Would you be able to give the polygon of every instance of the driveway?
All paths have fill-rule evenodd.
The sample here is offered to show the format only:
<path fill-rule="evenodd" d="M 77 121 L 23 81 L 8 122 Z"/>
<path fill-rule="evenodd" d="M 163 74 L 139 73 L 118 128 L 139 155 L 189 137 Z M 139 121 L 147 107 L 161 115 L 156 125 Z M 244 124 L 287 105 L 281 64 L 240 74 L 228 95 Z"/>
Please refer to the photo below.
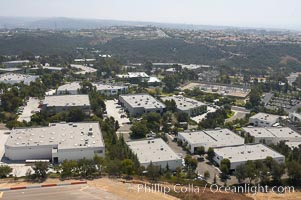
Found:
<path fill-rule="evenodd" d="M 116 99 L 114 100 L 106 100 L 105 102 L 107 114 L 109 117 L 113 117 L 114 119 L 118 121 L 120 127 L 121 127 L 125 124 L 129 122 L 130 122 L 128 117 L 126 117 L 122 118 L 121 116 L 126 114 L 123 109 L 124 108 L 121 108 Z"/>
<path fill-rule="evenodd" d="M 35 113 L 40 111 L 40 108 L 38 108 L 40 100 L 38 98 L 30 97 L 28 101 L 26 106 L 24 107 L 23 111 L 19 117 L 18 116 L 18 121 L 22 122 L 23 121 L 30 122 L 31 120 L 31 116 Z"/>

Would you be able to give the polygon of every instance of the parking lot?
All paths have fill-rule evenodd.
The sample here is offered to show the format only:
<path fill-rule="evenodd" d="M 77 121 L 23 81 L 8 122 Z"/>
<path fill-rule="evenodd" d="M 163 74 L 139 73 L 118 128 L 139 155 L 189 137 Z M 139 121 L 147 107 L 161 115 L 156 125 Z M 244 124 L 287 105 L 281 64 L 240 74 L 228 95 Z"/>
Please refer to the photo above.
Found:
<path fill-rule="evenodd" d="M 30 97 L 28 101 L 27 100 L 27 104 L 23 109 L 23 110 L 18 119 L 18 121 L 22 122 L 23 121 L 29 122 L 31 120 L 31 116 L 35 113 L 40 111 L 40 108 L 38 108 L 40 100 L 36 98 Z"/>
<path fill-rule="evenodd" d="M 106 108 L 107 114 L 109 117 L 113 117 L 114 119 L 118 121 L 119 125 L 122 126 L 125 124 L 129 123 L 130 121 L 122 107 L 119 105 L 117 100 L 116 99 L 114 100 L 109 100 L 105 101 Z"/>

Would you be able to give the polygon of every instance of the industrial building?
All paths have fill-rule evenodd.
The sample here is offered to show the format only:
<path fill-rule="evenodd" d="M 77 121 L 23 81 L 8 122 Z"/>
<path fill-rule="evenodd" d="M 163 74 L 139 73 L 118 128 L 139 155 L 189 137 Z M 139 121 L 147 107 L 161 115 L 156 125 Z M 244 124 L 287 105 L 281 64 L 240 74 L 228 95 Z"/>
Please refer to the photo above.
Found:
<path fill-rule="evenodd" d="M 301 122 L 301 114 L 296 112 L 290 112 L 288 116 L 291 121 L 294 122 Z"/>
<path fill-rule="evenodd" d="M 59 95 L 64 94 L 73 94 L 71 95 L 79 94 L 79 92 L 81 88 L 81 86 L 79 82 L 72 82 L 70 83 L 69 83 L 59 86 L 56 93 Z"/>
<path fill-rule="evenodd" d="M 126 74 L 122 74 L 115 76 L 121 79 L 129 80 L 130 82 L 135 83 L 147 81 L 150 79 L 149 75 L 144 72 L 129 72 Z"/>
<path fill-rule="evenodd" d="M 162 114 L 166 107 L 163 103 L 148 94 L 129 94 L 127 95 L 120 95 L 119 98 L 119 104 L 120 102 L 122 106 L 124 106 L 126 111 L 128 112 L 130 116 L 136 116 L 141 115 L 145 113 L 154 112 L 160 113 Z"/>
<path fill-rule="evenodd" d="M 164 141 L 160 138 L 156 138 L 158 139 L 148 140 L 143 140 L 127 142 L 128 145 L 132 152 L 137 155 L 139 161 L 142 166 L 147 167 L 152 161 L 152 164 L 156 166 L 160 166 L 162 169 L 166 169 L 167 164 L 170 170 L 174 170 L 178 167 L 182 167 L 182 160 Z"/>
<path fill-rule="evenodd" d="M 127 86 L 119 85 L 114 85 L 99 83 L 92 83 L 92 84 L 96 89 L 96 91 L 104 95 L 108 96 L 124 94 L 127 92 L 128 88 Z"/>
<path fill-rule="evenodd" d="M 80 123 L 55 123 L 51 124 L 47 127 L 13 129 L 10 134 L 5 146 L 5 156 L 9 159 L 13 161 L 35 160 L 44 159 L 50 160 L 54 163 L 58 163 L 67 159 L 70 160 L 78 160 L 83 158 L 92 159 L 96 153 L 100 157 L 105 157 L 105 147 L 100 127 L 98 122 Z"/>
<path fill-rule="evenodd" d="M 22 82 L 27 85 L 30 85 L 31 82 L 35 82 L 39 77 L 40 76 L 36 76 L 21 74 L 10 73 L 0 74 L 0 83 L 10 84 L 14 85 L 13 84 L 21 83 Z"/>
<path fill-rule="evenodd" d="M 15 60 L 17 61 L 12 61 L 2 62 L 2 65 L 6 68 L 14 68 L 18 66 L 25 65 L 23 64 L 28 64 L 31 62 L 28 60 Z"/>
<path fill-rule="evenodd" d="M 277 144 L 281 141 L 301 142 L 301 135 L 296 132 L 290 128 L 288 127 L 245 127 L 243 128 L 242 128 L 244 132 L 253 137 L 255 143 L 263 143 L 268 145 L 271 144 Z"/>
<path fill-rule="evenodd" d="M 229 159 L 231 164 L 230 169 L 230 170 L 234 170 L 240 165 L 244 164 L 248 161 L 264 160 L 268 157 L 272 157 L 273 159 L 279 163 L 283 163 L 285 161 L 285 157 L 281 154 L 262 144 L 245 144 L 241 145 L 236 145 L 225 147 L 214 148 L 214 154 L 215 152 L 214 161 L 220 165 L 222 160 L 225 159 Z"/>
<path fill-rule="evenodd" d="M 43 110 L 47 110 L 48 112 L 55 113 L 65 111 L 67 111 L 71 109 L 76 108 L 80 109 L 88 115 L 89 113 L 90 115 L 90 105 L 89 96 L 87 95 L 58 95 L 56 96 L 46 96 L 43 102 L 42 109 Z"/>
<path fill-rule="evenodd" d="M 244 138 L 241 137 L 228 129 L 220 129 L 218 130 L 211 130 L 195 131 L 179 132 L 178 135 L 177 139 L 181 141 L 182 141 L 183 145 L 187 146 L 190 152 L 193 153 L 195 152 L 197 148 L 203 146 L 206 152 L 210 147 L 222 147 L 234 145 L 239 145 L 244 144 Z"/>
<path fill-rule="evenodd" d="M 275 115 L 264 113 L 258 113 L 249 118 L 249 123 L 255 126 L 264 127 L 270 127 L 274 125 L 279 122 L 280 117 L 279 115 Z"/>
<path fill-rule="evenodd" d="M 187 113 L 190 116 L 195 116 L 206 112 L 207 110 L 207 105 L 203 103 L 193 99 L 185 97 L 181 95 L 176 95 L 167 97 L 162 97 L 160 98 L 164 101 L 169 101 L 174 100 L 176 104 L 177 108 L 178 111 Z"/>
<path fill-rule="evenodd" d="M 285 142 L 286 145 L 293 150 L 295 148 L 299 149 L 301 146 L 301 142 Z"/>

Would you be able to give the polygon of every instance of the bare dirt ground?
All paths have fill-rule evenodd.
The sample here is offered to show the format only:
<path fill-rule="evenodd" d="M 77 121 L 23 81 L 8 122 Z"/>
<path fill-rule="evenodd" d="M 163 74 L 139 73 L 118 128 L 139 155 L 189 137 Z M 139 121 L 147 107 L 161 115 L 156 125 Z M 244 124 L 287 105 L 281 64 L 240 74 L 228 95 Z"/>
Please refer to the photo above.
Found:
<path fill-rule="evenodd" d="M 138 183 L 140 184 L 144 182 L 132 181 L 125 181 L 121 179 L 110 179 L 106 177 L 86 182 L 92 188 L 98 188 L 104 191 L 122 199 L 131 200 L 141 199 L 146 200 L 160 199 L 165 200 L 187 199 L 194 200 L 209 200 L 211 199 L 220 200 L 277 200 L 283 199 L 290 200 L 296 200 L 301 199 L 301 192 L 297 192 L 284 194 L 268 193 L 259 193 L 255 195 L 249 194 L 246 195 L 229 193 L 214 193 L 209 191 L 208 189 L 199 193 L 178 193 L 180 194 L 171 193 L 175 196 L 168 195 L 160 192 L 146 192 L 142 191 L 138 192 Z M 11 179 L 0 180 L 0 188 L 4 188 L 24 186 L 33 185 L 38 185 L 41 183 L 33 183 L 21 181 L 15 181 Z M 71 180 L 61 181 L 57 179 L 50 179 L 50 178 L 41 184 L 64 183 L 72 182 L 77 180 Z M 172 185 L 164 185 L 166 186 L 173 187 Z"/>

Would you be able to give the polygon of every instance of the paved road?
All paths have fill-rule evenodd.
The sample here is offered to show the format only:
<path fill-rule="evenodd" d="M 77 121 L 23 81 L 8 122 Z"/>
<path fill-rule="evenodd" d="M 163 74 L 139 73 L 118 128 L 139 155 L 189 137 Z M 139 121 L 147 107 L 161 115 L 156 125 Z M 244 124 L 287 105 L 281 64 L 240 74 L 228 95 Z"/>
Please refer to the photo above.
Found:
<path fill-rule="evenodd" d="M 119 125 L 119 126 L 123 126 L 123 124 L 129 122 L 129 118 L 126 117 L 122 118 L 121 119 L 121 115 L 125 114 L 125 113 L 122 108 L 116 108 L 117 105 L 118 107 L 118 101 L 116 100 L 107 100 L 106 102 L 105 100 L 106 108 L 106 109 L 108 116 L 112 117 L 116 120 L 118 121 Z"/>
<path fill-rule="evenodd" d="M 182 147 L 178 146 L 176 142 L 173 142 L 173 140 L 174 136 L 167 134 L 168 141 L 167 143 L 170 147 L 175 153 L 182 154 L 184 159 L 185 155 L 186 157 L 187 152 L 182 149 Z"/>
<path fill-rule="evenodd" d="M 89 187 L 91 186 L 84 185 L 78 186 L 75 185 L 71 186 L 64 186 L 56 187 L 42 188 L 30 189 L 20 190 L 1 192 L 0 195 L 0 199 L 7 200 L 66 200 L 70 199 L 75 200 L 121 200 L 121 198 L 114 195 L 103 190 L 99 188 Z"/>

